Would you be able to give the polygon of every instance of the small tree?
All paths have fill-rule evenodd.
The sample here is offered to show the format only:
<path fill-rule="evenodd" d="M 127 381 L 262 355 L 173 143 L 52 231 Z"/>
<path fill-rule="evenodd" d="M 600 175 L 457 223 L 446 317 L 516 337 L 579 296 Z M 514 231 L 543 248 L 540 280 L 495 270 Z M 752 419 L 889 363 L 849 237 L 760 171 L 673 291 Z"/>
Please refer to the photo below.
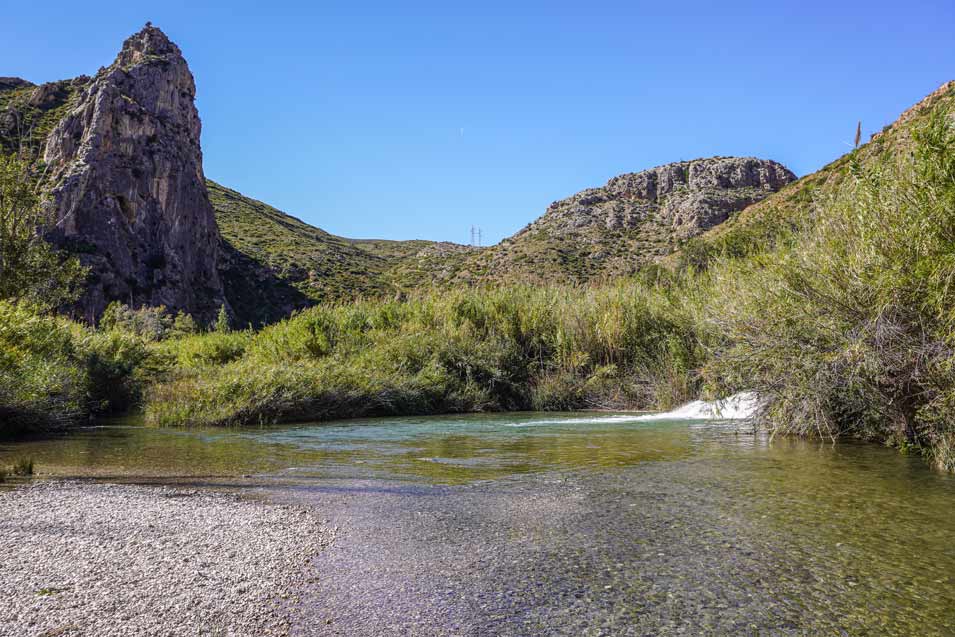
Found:
<path fill-rule="evenodd" d="M 0 299 L 25 300 L 45 308 L 54 308 L 77 300 L 86 271 L 76 258 L 61 254 L 42 238 L 42 231 L 52 223 L 50 217 L 43 209 L 27 164 L 19 158 L 0 154 Z"/>
<path fill-rule="evenodd" d="M 106 308 L 100 318 L 99 323 L 99 327 L 104 330 L 110 330 L 120 328 L 125 322 L 126 316 L 128 309 L 125 305 L 117 301 L 112 301 Z"/>
<path fill-rule="evenodd" d="M 197 333 L 197 326 L 192 316 L 180 310 L 174 318 L 172 330 L 175 336 L 183 336 Z"/>
<path fill-rule="evenodd" d="M 220 308 L 215 324 L 215 331 L 219 333 L 227 333 L 231 331 L 230 328 L 229 317 L 226 309 L 224 303 Z"/>

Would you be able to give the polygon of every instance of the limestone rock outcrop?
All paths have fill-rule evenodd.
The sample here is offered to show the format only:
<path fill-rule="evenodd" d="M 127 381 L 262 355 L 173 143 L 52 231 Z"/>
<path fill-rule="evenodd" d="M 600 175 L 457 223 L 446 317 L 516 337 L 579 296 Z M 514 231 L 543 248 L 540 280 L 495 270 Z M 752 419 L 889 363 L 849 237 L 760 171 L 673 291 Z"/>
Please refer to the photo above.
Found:
<path fill-rule="evenodd" d="M 766 197 L 797 178 L 793 173 L 778 162 L 754 158 L 716 157 L 668 164 L 640 172 L 621 175 L 611 179 L 604 187 L 588 189 L 551 205 L 544 215 L 526 228 L 525 233 L 545 229 L 551 233 L 572 232 L 593 226 L 602 226 L 610 230 L 632 228 L 653 217 L 659 226 L 668 227 L 675 237 L 684 238 L 698 234 L 726 220 L 728 216 Z"/>
<path fill-rule="evenodd" d="M 91 268 L 90 279 L 76 313 L 94 321 L 110 301 L 117 300 L 133 305 L 161 305 L 190 313 L 200 320 L 209 321 L 226 301 L 218 270 L 220 237 L 203 176 L 200 140 L 201 123 L 195 105 L 195 81 L 179 49 L 158 29 L 149 25 L 126 40 L 116 60 L 86 83 L 47 140 L 43 158 L 48 167 L 49 203 L 57 223 L 49 238 L 77 255 Z M 47 97 L 39 91 L 36 96 L 39 101 Z"/>

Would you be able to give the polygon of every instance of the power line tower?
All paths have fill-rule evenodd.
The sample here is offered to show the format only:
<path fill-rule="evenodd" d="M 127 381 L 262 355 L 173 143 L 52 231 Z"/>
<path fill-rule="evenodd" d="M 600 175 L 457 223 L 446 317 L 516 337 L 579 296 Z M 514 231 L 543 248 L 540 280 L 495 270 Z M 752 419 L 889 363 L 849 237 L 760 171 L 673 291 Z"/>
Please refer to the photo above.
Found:
<path fill-rule="evenodd" d="M 472 225 L 470 229 L 470 245 L 473 246 L 480 247 L 482 243 L 482 232 L 481 228 L 476 226 Z"/>
<path fill-rule="evenodd" d="M 480 227 L 478 227 L 477 230 L 477 246 L 480 247 L 482 246 L 482 231 Z"/>

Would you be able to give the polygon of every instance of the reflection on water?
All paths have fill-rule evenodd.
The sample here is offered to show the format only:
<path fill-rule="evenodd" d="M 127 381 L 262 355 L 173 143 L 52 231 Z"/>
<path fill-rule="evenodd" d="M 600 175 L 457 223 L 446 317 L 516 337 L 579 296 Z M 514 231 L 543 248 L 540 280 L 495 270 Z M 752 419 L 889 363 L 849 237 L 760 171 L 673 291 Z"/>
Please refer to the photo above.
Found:
<path fill-rule="evenodd" d="M 115 420 L 53 439 L 0 444 L 0 467 L 22 457 L 33 457 L 41 474 L 69 477 L 225 477 L 249 475 L 320 478 L 358 478 L 373 477 L 455 484 L 532 472 L 623 467 L 643 462 L 700 458 L 733 457 L 732 471 L 761 492 L 774 487 L 774 478 L 788 485 L 800 484 L 806 493 L 837 489 L 861 479 L 856 495 L 871 491 L 874 475 L 889 475 L 898 489 L 911 489 L 948 481 L 919 461 L 876 446 L 843 443 L 839 445 L 792 439 L 770 440 L 739 423 L 711 421 L 646 421 L 633 414 L 516 413 L 425 417 L 387 418 L 255 428 L 215 429 L 161 429 L 145 427 L 136 419 Z"/>
<path fill-rule="evenodd" d="M 669 423 L 644 423 L 632 415 L 526 413 L 361 420 L 252 429 L 155 429 L 127 420 L 81 429 L 63 438 L 0 445 L 0 464 L 25 456 L 34 458 L 41 472 L 62 476 L 214 477 L 253 474 L 318 477 L 383 477 L 453 483 L 494 478 L 512 474 L 557 469 L 624 466 L 643 461 L 681 458 L 701 448 L 709 439 L 726 437 L 725 428 L 700 423 L 694 427 Z"/>

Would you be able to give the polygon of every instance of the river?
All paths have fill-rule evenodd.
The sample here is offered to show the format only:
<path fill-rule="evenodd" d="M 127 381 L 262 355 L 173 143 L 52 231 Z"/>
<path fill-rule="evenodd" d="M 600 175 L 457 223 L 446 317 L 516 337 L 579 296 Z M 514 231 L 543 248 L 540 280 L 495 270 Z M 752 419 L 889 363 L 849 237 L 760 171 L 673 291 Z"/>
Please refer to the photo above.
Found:
<path fill-rule="evenodd" d="M 362 420 L 249 429 L 207 430 L 150 429 L 133 420 L 108 422 L 58 439 L 0 444 L 0 465 L 28 455 L 44 475 L 142 483 L 169 482 L 240 491 L 251 496 L 312 506 L 337 530 L 336 539 L 317 559 L 295 610 L 297 635 L 509 635 L 802 634 L 955 635 L 955 478 L 933 471 L 923 460 L 874 445 L 775 439 L 730 421 L 643 419 L 631 414 L 524 413 Z"/>

